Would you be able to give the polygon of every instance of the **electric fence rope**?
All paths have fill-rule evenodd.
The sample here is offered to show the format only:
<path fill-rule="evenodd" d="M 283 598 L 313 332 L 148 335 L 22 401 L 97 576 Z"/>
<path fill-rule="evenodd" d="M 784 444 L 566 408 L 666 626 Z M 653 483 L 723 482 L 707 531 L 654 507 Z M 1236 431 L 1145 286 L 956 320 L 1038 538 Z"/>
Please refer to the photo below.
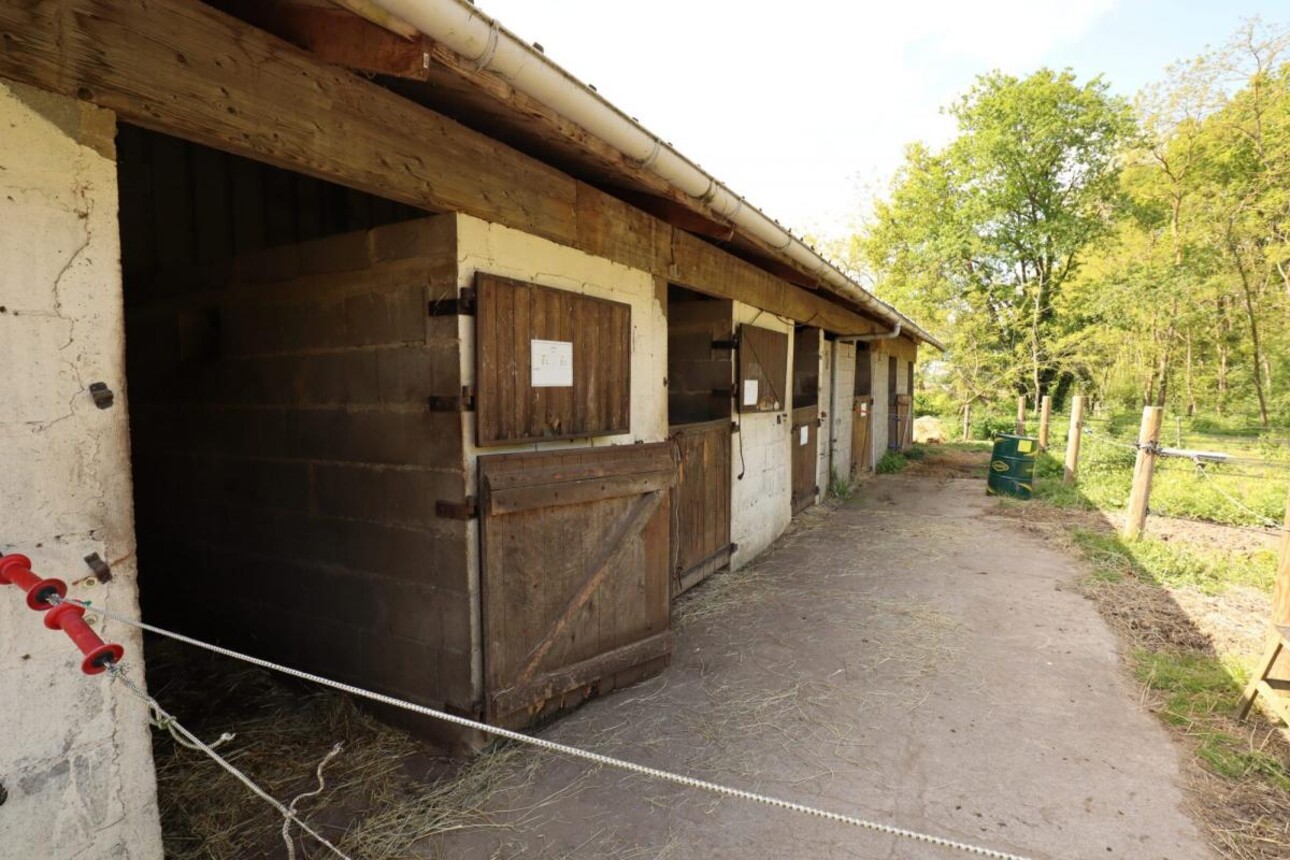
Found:
<path fill-rule="evenodd" d="M 559 754 L 649 777 L 684 787 L 749 801 L 875 832 L 997 860 L 1030 860 L 1025 857 L 933 835 L 884 824 L 645 766 L 480 722 L 329 679 L 199 640 L 94 606 L 90 602 L 63 598 L 63 602 L 79 605 L 106 618 L 207 651 L 355 696 Z M 112 677 L 123 681 L 131 691 L 144 698 L 155 711 L 186 738 L 278 811 L 345 860 L 350 860 L 327 840 L 305 824 L 292 811 L 261 789 L 255 783 L 181 726 L 150 697 L 113 666 Z"/>
<path fill-rule="evenodd" d="M 294 860 L 294 846 L 289 837 L 288 824 L 292 822 L 342 860 L 352 859 L 325 837 L 305 823 L 295 812 L 294 806 L 304 795 L 293 800 L 291 807 L 284 805 L 216 751 L 215 747 L 233 738 L 233 734 L 225 733 L 213 744 L 207 744 L 186 728 L 151 696 L 128 677 L 123 664 L 108 663 L 107 671 L 111 678 L 122 683 L 129 691 L 146 703 L 150 713 L 150 721 L 158 728 L 167 730 L 182 746 L 202 752 L 283 816 L 283 837 L 287 844 L 289 859 Z M 340 750 L 334 748 L 318 766 L 317 774 L 321 784 L 321 770 Z M 63 602 L 88 607 L 90 603 L 64 598 L 54 598 L 51 602 Z M 92 607 L 95 612 L 124 623 L 128 622 L 97 607 Z"/>
<path fill-rule="evenodd" d="M 1193 459 L 1196 466 L 1195 475 L 1207 481 L 1211 488 L 1236 508 L 1248 514 L 1258 521 L 1262 522 L 1266 527 L 1277 532 L 1285 531 L 1285 527 L 1273 519 L 1269 518 L 1249 507 L 1223 489 L 1220 484 L 1207 473 L 1202 462 L 1198 459 Z"/>

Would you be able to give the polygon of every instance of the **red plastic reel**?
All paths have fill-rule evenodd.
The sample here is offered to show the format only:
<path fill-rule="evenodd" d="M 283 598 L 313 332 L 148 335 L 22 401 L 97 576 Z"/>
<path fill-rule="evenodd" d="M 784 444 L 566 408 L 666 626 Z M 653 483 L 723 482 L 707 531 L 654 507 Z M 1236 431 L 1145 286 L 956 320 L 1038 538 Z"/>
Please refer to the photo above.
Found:
<path fill-rule="evenodd" d="M 57 579 L 42 579 L 32 572 L 30 558 L 20 554 L 13 554 L 0 557 L 0 584 L 13 584 L 23 590 L 27 596 L 27 604 L 32 610 L 41 611 L 50 609 L 53 604 L 49 602 L 49 596 L 56 595 L 60 598 L 66 596 L 68 588 L 64 581 Z"/>
<path fill-rule="evenodd" d="M 109 663 L 119 662 L 125 653 L 123 647 L 114 643 L 105 643 L 84 620 L 85 609 L 79 605 L 68 603 L 62 603 L 47 613 L 44 620 L 45 626 L 50 629 L 62 629 L 85 656 L 80 667 L 84 673 L 93 675 L 105 671 Z"/>

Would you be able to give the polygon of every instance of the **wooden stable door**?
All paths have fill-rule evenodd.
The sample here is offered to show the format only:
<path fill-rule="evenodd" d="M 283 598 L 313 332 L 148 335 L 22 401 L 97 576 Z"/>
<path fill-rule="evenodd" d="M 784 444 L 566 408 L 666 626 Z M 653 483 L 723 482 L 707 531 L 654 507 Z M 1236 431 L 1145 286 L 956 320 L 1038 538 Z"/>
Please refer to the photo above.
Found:
<path fill-rule="evenodd" d="M 732 428 L 729 418 L 671 427 L 671 437 L 678 466 L 677 484 L 672 491 L 672 549 L 673 595 L 681 593 L 727 565 L 733 548 L 730 543 L 731 509 L 731 446 Z"/>
<path fill-rule="evenodd" d="M 851 472 L 853 476 L 868 471 L 872 468 L 871 446 L 871 435 L 872 397 L 866 395 L 853 397 L 852 438 L 852 462 Z"/>
<path fill-rule="evenodd" d="M 479 457 L 485 701 L 486 718 L 496 725 L 519 726 L 662 669 L 671 653 L 669 582 L 670 494 L 676 471 L 669 443 L 483 456 Z"/>
<path fill-rule="evenodd" d="M 792 510 L 794 514 L 813 504 L 818 490 L 816 481 L 817 470 L 819 417 L 817 405 L 798 407 L 792 411 L 791 434 L 792 456 L 791 460 Z"/>

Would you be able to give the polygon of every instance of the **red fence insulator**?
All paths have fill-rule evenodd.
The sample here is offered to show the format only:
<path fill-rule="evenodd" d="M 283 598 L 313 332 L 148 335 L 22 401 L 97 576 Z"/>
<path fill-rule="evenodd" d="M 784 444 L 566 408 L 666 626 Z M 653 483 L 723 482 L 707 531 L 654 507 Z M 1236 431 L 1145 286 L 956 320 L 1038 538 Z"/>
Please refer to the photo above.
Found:
<path fill-rule="evenodd" d="M 67 593 L 67 584 L 60 579 L 42 579 L 32 572 L 30 558 L 20 554 L 13 554 L 0 557 L 0 584 L 13 584 L 23 590 L 27 596 L 27 604 L 32 610 L 43 611 L 49 609 L 54 605 L 50 601 L 50 596 L 64 597 Z"/>
<path fill-rule="evenodd" d="M 45 615 L 44 624 L 50 629 L 62 629 L 85 656 L 81 666 L 83 672 L 91 675 L 103 672 L 110 663 L 120 662 L 125 650 L 118 644 L 106 644 L 84 620 L 85 609 L 81 606 L 71 603 L 61 603 Z"/>

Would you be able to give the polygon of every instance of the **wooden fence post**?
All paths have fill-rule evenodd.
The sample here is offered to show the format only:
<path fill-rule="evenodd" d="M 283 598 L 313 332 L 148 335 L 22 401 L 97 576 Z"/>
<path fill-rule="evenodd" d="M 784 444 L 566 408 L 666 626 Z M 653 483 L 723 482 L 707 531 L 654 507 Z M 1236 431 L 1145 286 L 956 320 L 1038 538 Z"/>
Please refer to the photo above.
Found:
<path fill-rule="evenodd" d="M 1025 429 L 1026 395 L 1020 395 L 1017 402 L 1016 435 L 1025 435 Z"/>
<path fill-rule="evenodd" d="M 1134 540 L 1140 535 L 1145 525 L 1163 415 L 1163 407 L 1147 406 L 1144 410 L 1138 440 L 1138 449 L 1135 463 L 1131 493 L 1126 514 L 1126 520 L 1122 535 L 1125 539 Z"/>
<path fill-rule="evenodd" d="M 1041 400 L 1041 404 L 1038 436 L 1040 450 L 1047 450 L 1049 443 L 1049 431 L 1051 414 L 1052 398 L 1050 395 L 1044 395 Z"/>
<path fill-rule="evenodd" d="M 1279 626 L 1290 625 L 1290 493 L 1288 495 L 1278 566 L 1274 587 L 1272 605 L 1272 624 Z"/>
<path fill-rule="evenodd" d="M 1081 394 L 1072 398 L 1072 406 L 1065 458 L 1064 483 L 1069 485 L 1075 482 L 1078 466 L 1083 423 L 1083 418 L 1085 399 Z"/>

